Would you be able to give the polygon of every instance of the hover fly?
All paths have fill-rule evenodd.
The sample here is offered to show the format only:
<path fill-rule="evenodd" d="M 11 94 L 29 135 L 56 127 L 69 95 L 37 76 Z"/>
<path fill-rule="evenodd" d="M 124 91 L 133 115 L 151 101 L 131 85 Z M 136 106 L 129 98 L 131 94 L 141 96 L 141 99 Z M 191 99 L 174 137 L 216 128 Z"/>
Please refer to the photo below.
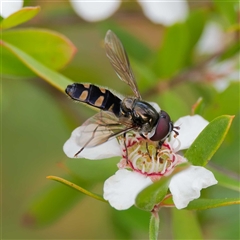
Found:
<path fill-rule="evenodd" d="M 115 34 L 110 29 L 105 36 L 105 44 L 106 54 L 118 77 L 127 84 L 128 84 L 133 92 L 134 96 L 122 98 L 118 96 L 109 90 L 89 83 L 74 83 L 68 86 L 65 91 L 73 100 L 85 103 L 100 110 L 102 110 L 86 121 L 83 125 L 84 129 L 79 138 L 79 145 L 83 147 L 75 154 L 75 158 L 85 147 L 93 147 L 101 144 L 115 137 L 122 135 L 125 137 L 127 132 L 132 131 L 138 132 L 144 138 L 159 142 L 159 148 L 170 134 L 173 130 L 178 135 L 177 131 L 174 128 L 178 129 L 178 127 L 174 127 L 169 115 L 163 110 L 157 111 L 150 103 L 143 101 L 139 92 L 135 78 L 131 68 L 127 54 L 121 42 Z"/>

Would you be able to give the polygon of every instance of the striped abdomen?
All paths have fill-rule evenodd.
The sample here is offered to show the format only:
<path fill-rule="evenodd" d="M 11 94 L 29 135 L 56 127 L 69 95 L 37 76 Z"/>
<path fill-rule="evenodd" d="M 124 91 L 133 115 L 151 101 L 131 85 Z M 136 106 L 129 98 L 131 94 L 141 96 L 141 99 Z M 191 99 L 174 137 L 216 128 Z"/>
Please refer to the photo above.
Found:
<path fill-rule="evenodd" d="M 105 111 L 109 111 L 113 112 L 116 116 L 119 116 L 120 110 L 120 105 L 121 99 L 116 96 L 113 94 L 108 90 L 107 89 L 98 87 L 94 85 L 90 84 L 73 83 L 72 85 L 68 85 L 65 91 L 73 100 L 79 101 L 100 109 Z"/>

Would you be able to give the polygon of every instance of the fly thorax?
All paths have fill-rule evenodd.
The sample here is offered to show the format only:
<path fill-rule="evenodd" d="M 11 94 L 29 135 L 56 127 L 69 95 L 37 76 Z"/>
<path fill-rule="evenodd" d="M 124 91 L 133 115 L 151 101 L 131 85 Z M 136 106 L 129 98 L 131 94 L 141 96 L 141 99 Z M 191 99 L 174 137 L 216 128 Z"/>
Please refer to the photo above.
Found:
<path fill-rule="evenodd" d="M 121 113 L 123 116 L 127 117 L 131 116 L 132 112 L 135 102 L 136 99 L 135 98 L 127 97 L 123 99 L 120 105 Z"/>
<path fill-rule="evenodd" d="M 158 112 L 157 112 L 153 106 L 146 102 L 140 100 L 136 100 L 135 103 L 132 113 L 132 118 L 135 123 L 140 127 L 141 131 L 141 133 L 146 134 L 147 134 L 152 131 L 152 129 L 156 126 L 159 116 Z"/>

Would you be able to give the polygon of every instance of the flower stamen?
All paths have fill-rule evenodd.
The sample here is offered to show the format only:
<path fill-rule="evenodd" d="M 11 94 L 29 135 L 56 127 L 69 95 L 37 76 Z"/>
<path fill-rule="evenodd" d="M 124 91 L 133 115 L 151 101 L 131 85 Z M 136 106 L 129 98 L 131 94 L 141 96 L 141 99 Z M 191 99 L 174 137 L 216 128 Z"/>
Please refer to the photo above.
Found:
<path fill-rule="evenodd" d="M 121 168 L 129 168 L 146 176 L 150 176 L 158 179 L 164 175 L 171 173 L 175 165 L 177 164 L 175 155 L 172 150 L 171 146 L 167 143 L 164 143 L 161 148 L 158 147 L 158 143 L 149 140 L 141 137 L 140 135 L 128 133 L 123 140 L 122 138 L 119 138 L 119 142 L 121 146 L 122 152 L 122 160 L 118 166 Z M 126 150 L 128 153 L 128 159 L 126 159 Z M 122 142 L 125 141 L 125 144 Z"/>

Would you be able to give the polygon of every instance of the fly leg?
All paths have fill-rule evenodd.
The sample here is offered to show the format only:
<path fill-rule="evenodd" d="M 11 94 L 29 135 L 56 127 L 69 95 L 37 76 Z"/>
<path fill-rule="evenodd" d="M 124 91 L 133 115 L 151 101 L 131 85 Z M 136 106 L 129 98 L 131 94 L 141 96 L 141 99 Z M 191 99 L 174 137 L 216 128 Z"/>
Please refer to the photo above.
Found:
<path fill-rule="evenodd" d="M 126 153 L 126 162 L 128 165 L 128 150 L 126 144 L 126 134 L 128 133 L 124 132 L 123 136 L 124 140 L 124 145 Z"/>
<path fill-rule="evenodd" d="M 151 160 L 151 156 L 149 151 L 148 142 L 146 140 L 146 150 L 149 157 Z M 144 139 L 148 139 L 142 134 L 140 134 L 142 138 L 143 137 Z"/>
<path fill-rule="evenodd" d="M 97 126 L 93 131 L 93 135 L 91 137 L 84 145 L 74 156 L 74 157 L 78 157 L 76 156 L 81 153 L 84 149 L 94 138 L 96 132 L 99 126 Z"/>
<path fill-rule="evenodd" d="M 157 146 L 156 149 L 156 156 L 155 156 L 157 160 L 157 157 L 164 142 L 165 141 L 159 141 Z"/>

